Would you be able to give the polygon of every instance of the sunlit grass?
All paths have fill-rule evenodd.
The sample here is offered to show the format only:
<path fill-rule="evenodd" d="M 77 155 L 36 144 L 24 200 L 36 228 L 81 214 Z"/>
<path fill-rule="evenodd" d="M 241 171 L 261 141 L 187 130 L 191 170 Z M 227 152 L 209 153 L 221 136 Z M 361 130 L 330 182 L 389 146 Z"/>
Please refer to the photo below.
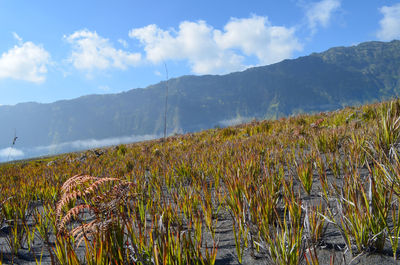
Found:
<path fill-rule="evenodd" d="M 389 244 L 395 260 L 399 251 L 400 215 L 398 199 L 400 195 L 400 165 L 398 151 L 400 137 L 399 100 L 354 108 L 347 108 L 336 112 L 285 118 L 273 121 L 257 121 L 237 126 L 169 137 L 164 141 L 156 140 L 104 149 L 62 155 L 52 158 L 0 165 L 0 225 L 11 228 L 5 238 L 7 252 L 16 258 L 22 249 L 31 249 L 35 236 L 50 255 L 53 263 L 68 264 L 119 264 L 123 263 L 160 264 L 215 264 L 219 250 L 218 229 L 222 217 L 230 221 L 235 257 L 240 264 L 249 252 L 276 264 L 299 264 L 305 257 L 308 264 L 318 264 L 318 248 L 328 224 L 333 225 L 340 234 L 347 250 L 355 256 L 361 253 L 384 252 L 385 242 Z M 305 198 L 314 199 L 313 203 L 305 203 Z M 36 254 L 36 259 L 40 264 L 41 254 Z"/>

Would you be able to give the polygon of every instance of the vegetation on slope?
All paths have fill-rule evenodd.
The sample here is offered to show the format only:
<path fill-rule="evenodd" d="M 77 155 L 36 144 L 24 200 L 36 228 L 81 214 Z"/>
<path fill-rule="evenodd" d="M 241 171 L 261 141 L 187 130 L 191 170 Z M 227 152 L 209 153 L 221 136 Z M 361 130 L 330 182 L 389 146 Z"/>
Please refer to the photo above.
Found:
<path fill-rule="evenodd" d="M 193 134 L 178 135 L 163 139 L 63 155 L 49 159 L 0 165 L 0 243 L 1 249 L 0 260 L 18 263 L 26 252 L 40 263 L 42 253 L 47 253 L 54 264 L 213 264 L 224 258 L 221 237 L 220 224 L 228 219 L 235 247 L 233 255 L 236 263 L 267 262 L 278 264 L 316 264 L 324 256 L 322 246 L 341 250 L 350 260 L 363 254 L 375 252 L 387 255 L 388 250 L 396 261 L 399 249 L 400 217 L 399 199 L 400 193 L 400 161 L 398 148 L 400 137 L 400 100 L 344 109 L 340 111 L 253 122 L 233 127 L 208 130 Z M 330 242 L 327 228 L 340 234 L 340 240 Z M 331 263 L 338 257 L 332 254 Z M 38 240 L 42 250 L 36 248 Z"/>

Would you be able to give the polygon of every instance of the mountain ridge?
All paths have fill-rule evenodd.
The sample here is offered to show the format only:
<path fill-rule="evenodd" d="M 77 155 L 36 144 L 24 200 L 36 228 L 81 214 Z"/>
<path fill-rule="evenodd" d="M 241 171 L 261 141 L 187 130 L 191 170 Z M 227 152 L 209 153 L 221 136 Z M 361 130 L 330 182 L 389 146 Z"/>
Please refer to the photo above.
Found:
<path fill-rule="evenodd" d="M 357 105 L 394 97 L 400 94 L 400 41 L 396 40 L 389 42 L 366 42 L 352 47 L 335 47 L 320 53 L 314 53 L 294 59 L 288 59 L 271 65 L 254 67 L 245 70 L 224 75 L 186 75 L 168 80 L 169 96 L 168 121 L 168 133 L 197 131 L 217 126 L 229 124 L 229 120 L 237 120 L 275 118 L 307 112 L 329 111 L 350 105 Z M 161 135 L 163 127 L 166 80 L 143 88 L 138 88 L 115 94 L 87 95 L 69 100 L 61 100 L 51 103 L 38 103 L 34 102 L 20 103 L 12 106 L 0 105 L 0 123 L 4 125 L 4 129 L 0 131 L 0 149 L 8 147 L 15 128 L 18 132 L 21 146 L 26 147 L 44 146 L 84 139 L 99 139 L 132 135 Z"/>

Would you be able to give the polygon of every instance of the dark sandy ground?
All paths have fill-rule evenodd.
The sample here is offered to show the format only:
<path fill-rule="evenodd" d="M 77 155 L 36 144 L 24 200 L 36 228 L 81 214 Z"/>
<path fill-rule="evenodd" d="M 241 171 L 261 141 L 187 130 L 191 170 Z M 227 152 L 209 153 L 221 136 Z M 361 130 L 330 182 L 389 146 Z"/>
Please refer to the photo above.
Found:
<path fill-rule="evenodd" d="M 319 264 L 330 264 L 330 260 L 334 257 L 334 264 L 365 264 L 369 265 L 400 264 L 400 260 L 394 261 L 390 245 L 386 245 L 383 253 L 362 253 L 357 257 L 353 257 L 350 251 L 344 252 L 345 246 L 344 241 L 338 230 L 332 224 L 328 224 L 321 243 L 317 250 L 319 260 Z M 13 258 L 8 249 L 8 245 L 6 241 L 6 235 L 10 233 L 8 224 L 1 224 L 0 235 L 0 258 L 1 256 L 4 264 L 40 264 L 40 259 L 42 264 L 51 264 L 51 257 L 49 254 L 47 246 L 44 245 L 39 237 L 35 237 L 33 246 L 30 252 L 25 246 L 19 251 L 18 256 Z M 235 243 L 232 228 L 232 221 L 230 215 L 225 211 L 219 212 L 219 219 L 216 234 L 216 239 L 218 242 L 218 251 L 216 265 L 229 264 L 240 264 L 237 257 Z M 256 253 L 256 257 L 252 257 L 250 249 L 245 249 L 242 264 L 248 264 L 252 265 L 261 264 L 273 264 L 261 253 Z M 317 202 L 320 198 L 319 194 L 321 187 L 317 175 L 314 175 L 314 181 L 311 195 L 304 195 L 302 199 L 304 204 L 311 204 Z M 340 184 L 340 179 L 336 178 L 328 172 L 328 181 L 334 181 Z M 54 248 L 54 235 L 50 237 L 50 248 Z M 360 174 L 367 174 L 366 168 Z M 85 248 L 81 246 L 80 250 L 82 254 Z M 304 260 L 301 264 L 306 264 Z"/>

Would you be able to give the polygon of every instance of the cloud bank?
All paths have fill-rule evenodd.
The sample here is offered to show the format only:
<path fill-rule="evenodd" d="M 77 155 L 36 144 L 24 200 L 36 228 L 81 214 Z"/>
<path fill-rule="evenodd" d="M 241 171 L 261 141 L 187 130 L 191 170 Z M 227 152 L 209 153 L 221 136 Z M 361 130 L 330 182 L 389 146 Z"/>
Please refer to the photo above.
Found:
<path fill-rule="evenodd" d="M 383 14 L 383 18 L 379 21 L 380 27 L 379 31 L 378 29 L 377 35 L 378 39 L 382 40 L 383 41 L 389 41 L 395 39 L 400 39 L 400 3 L 399 3 L 392 6 L 384 6 L 379 9 L 379 11 Z"/>
<path fill-rule="evenodd" d="M 86 72 L 89 77 L 96 71 L 100 71 L 113 69 L 124 70 L 130 67 L 141 66 L 149 63 L 154 64 L 169 60 L 187 62 L 193 74 L 224 74 L 245 69 L 252 66 L 272 64 L 292 57 L 295 52 L 302 50 L 303 45 L 296 35 L 298 30 L 305 27 L 313 34 L 321 27 L 326 28 L 341 5 L 341 0 L 322 0 L 305 5 L 305 16 L 306 24 L 299 24 L 292 27 L 273 25 L 266 16 L 260 16 L 254 15 L 247 18 L 230 18 L 222 28 L 218 29 L 202 20 L 181 22 L 177 28 L 163 29 L 154 24 L 139 28 L 133 28 L 128 33 L 128 37 L 142 45 L 140 50 L 134 51 L 129 51 L 128 47 L 132 46 L 123 37 L 116 40 L 117 49 L 110 40 L 100 35 L 95 31 L 84 29 L 78 30 L 68 35 L 64 35 L 63 39 L 70 45 L 71 49 L 67 60 L 75 69 Z M 0 56 L 0 79 L 10 78 L 38 83 L 44 82 L 46 78 L 47 67 L 50 63 L 50 54 L 42 47 L 31 42 L 25 42 L 18 34 L 12 33 L 18 44 Z M 400 37 L 400 4 L 390 6 L 384 6 L 380 10 L 384 17 L 380 22 L 381 28 L 377 35 L 380 39 L 385 40 Z"/>
<path fill-rule="evenodd" d="M 217 29 L 203 20 L 195 21 L 182 21 L 177 28 L 163 29 L 153 23 L 144 27 L 131 29 L 128 34 L 131 39 L 139 42 L 142 46 L 142 51 L 128 51 L 129 44 L 126 40 L 119 38 L 117 43 L 121 49 L 115 47 L 110 40 L 101 36 L 95 31 L 90 31 L 86 29 L 78 30 L 69 35 L 64 35 L 64 40 L 71 45 L 72 49 L 68 61 L 78 70 L 85 71 L 91 76 L 92 71 L 115 69 L 124 70 L 130 67 L 144 65 L 149 63 L 154 64 L 169 60 L 187 62 L 192 72 L 196 74 L 224 74 L 245 69 L 252 66 L 272 64 L 292 57 L 296 51 L 301 51 L 303 46 L 296 35 L 296 30 L 305 25 L 296 25 L 292 27 L 273 25 L 266 16 L 253 16 L 246 18 L 230 18 L 222 29 Z M 323 0 L 307 5 L 305 16 L 307 21 L 306 25 L 314 34 L 319 27 L 328 27 L 335 11 L 339 9 L 341 4 L 340 0 Z"/>
<path fill-rule="evenodd" d="M 15 148 L 9 147 L 8 148 L 0 149 L 0 158 L 13 158 L 13 159 L 18 157 L 22 157 L 24 156 L 24 152 L 21 150 Z"/>
<path fill-rule="evenodd" d="M 50 62 L 50 55 L 44 48 L 29 41 L 25 43 L 16 33 L 12 33 L 18 42 L 15 46 L 2 54 L 0 58 L 0 79 L 6 79 L 8 78 L 18 80 L 22 80 L 35 83 L 40 83 L 46 80 L 45 74 L 47 73 L 47 66 Z"/>
<path fill-rule="evenodd" d="M 253 117 L 236 117 L 236 118 L 221 120 L 219 123 L 219 125 L 224 126 L 222 127 L 234 126 L 236 125 L 245 123 L 250 121 L 255 118 Z"/>
<path fill-rule="evenodd" d="M 69 60 L 76 69 L 85 71 L 102 70 L 113 68 L 121 69 L 123 70 L 131 66 L 137 65 L 141 61 L 141 57 L 140 53 L 133 53 L 119 49 L 114 48 L 112 44 L 109 40 L 100 36 L 94 30 L 94 32 L 87 30 L 79 30 L 70 35 L 64 37 L 65 40 L 72 45 L 73 50 Z"/>
<path fill-rule="evenodd" d="M 63 152 L 68 152 L 72 150 L 77 151 L 75 150 L 80 150 L 89 149 L 114 145 L 144 141 L 158 138 L 161 136 L 153 135 L 132 135 L 130 136 L 116 137 L 101 139 L 93 139 L 79 140 L 68 142 L 54 144 L 46 146 L 40 146 L 33 149 L 37 153 L 41 153 L 41 155 L 48 154 Z"/>
<path fill-rule="evenodd" d="M 9 148 L 0 149 L 0 162 L 5 162 L 9 160 L 21 159 L 25 159 L 33 157 L 37 157 L 78 151 L 109 146 L 123 144 L 138 142 L 160 138 L 160 135 L 152 135 L 134 135 L 118 137 L 114 137 L 102 139 L 93 139 L 79 140 L 67 142 L 60 143 L 44 146 L 39 146 L 31 148 L 25 148 L 19 149 L 8 147 Z"/>
<path fill-rule="evenodd" d="M 147 60 L 154 63 L 158 63 L 164 60 L 187 60 L 193 72 L 197 74 L 218 74 L 241 70 L 249 66 L 245 64 L 245 56 L 254 56 L 258 59 L 258 64 L 271 64 L 291 57 L 294 51 L 302 50 L 302 46 L 295 36 L 295 29 L 281 26 L 275 26 L 270 23 L 267 17 L 255 16 L 242 19 L 232 18 L 224 27 L 223 31 L 215 29 L 202 20 L 195 22 L 187 21 L 181 22 L 178 29 L 164 30 L 153 24 L 145 27 L 132 29 L 128 35 L 133 39 L 137 39 L 143 45 Z"/>

